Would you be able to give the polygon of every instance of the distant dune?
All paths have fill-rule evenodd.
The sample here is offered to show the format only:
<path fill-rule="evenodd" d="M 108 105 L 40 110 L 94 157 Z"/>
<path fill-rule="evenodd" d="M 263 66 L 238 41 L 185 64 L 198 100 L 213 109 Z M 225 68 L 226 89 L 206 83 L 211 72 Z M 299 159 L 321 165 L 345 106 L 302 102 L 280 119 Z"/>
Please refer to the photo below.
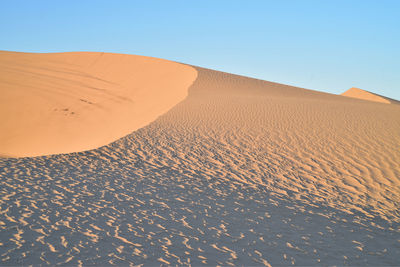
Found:
<path fill-rule="evenodd" d="M 370 92 L 357 88 L 354 87 L 341 94 L 341 95 L 354 98 L 371 101 L 383 103 L 392 104 L 400 104 L 400 102 L 396 100 L 386 97 Z"/>
<path fill-rule="evenodd" d="M 196 71 L 191 67 L 170 61 L 140 56 L 105 53 L 60 53 L 44 54 L 22 53 L 0 51 L 0 156 L 23 157 L 74 152 L 92 149 L 108 144 L 124 136 L 156 119 L 186 97 L 188 88 L 196 78 Z"/>
<path fill-rule="evenodd" d="M 105 144 L 133 131 L 110 144 L 85 152 L 29 158 L 0 158 L 0 258 L 5 265 L 49 264 L 86 265 L 229 265 L 354 265 L 398 265 L 400 257 L 400 105 L 390 105 L 324 93 L 166 61 L 142 57 L 95 53 L 75 53 L 42 55 L 11 53 L 2 53 L 1 95 L 6 94 L 7 100 L 2 100 L 1 121 L 2 153 L 16 156 L 84 150 Z M 51 123 L 45 128 L 38 128 L 36 122 Z M 129 109 L 142 103 L 139 110 Z M 55 137 L 64 140 L 59 145 Z M 91 146 L 84 146 L 87 139 Z"/>

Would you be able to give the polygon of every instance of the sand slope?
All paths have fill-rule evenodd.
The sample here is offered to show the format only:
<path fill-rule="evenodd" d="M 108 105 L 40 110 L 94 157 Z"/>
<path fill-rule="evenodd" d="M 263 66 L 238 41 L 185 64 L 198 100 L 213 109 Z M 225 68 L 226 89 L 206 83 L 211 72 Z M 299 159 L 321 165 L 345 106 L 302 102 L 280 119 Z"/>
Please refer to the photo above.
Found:
<path fill-rule="evenodd" d="M 358 88 L 354 88 L 354 87 L 341 94 L 341 95 L 354 98 L 371 101 L 389 104 L 400 104 L 400 102 L 396 100 L 386 97 L 370 92 Z"/>
<path fill-rule="evenodd" d="M 400 253 L 400 148 L 400 107 L 328 94 L 195 67 L 198 77 L 189 89 L 188 97 L 150 124 L 109 145 L 94 150 L 77 153 L 33 158 L 0 159 L 0 259 L 4 265 L 38 264 L 97 265 L 209 265 L 373 265 L 399 265 Z"/>
<path fill-rule="evenodd" d="M 209 168 L 209 176 L 217 176 L 221 179 L 229 176 L 246 183 L 261 184 L 275 192 L 278 192 L 311 202 L 316 200 L 321 201 L 330 206 L 351 212 L 360 211 L 366 213 L 375 212 L 385 217 L 399 221 L 400 187 L 400 107 L 396 105 L 383 106 L 370 102 L 358 102 L 339 96 L 198 68 L 198 78 L 190 90 L 190 94 L 183 104 L 177 106 L 167 119 L 161 118 L 165 125 L 173 124 L 174 131 L 169 133 L 170 137 L 184 134 L 188 137 L 165 147 L 165 153 L 181 155 L 181 160 L 190 159 L 186 168 Z M 177 159 L 171 156 L 170 164 Z"/>
<path fill-rule="evenodd" d="M 191 67 L 165 60 L 139 56 L 104 53 L 65 53 L 43 54 L 20 53 L 0 51 L 0 156 L 11 156 L 16 157 L 45 155 L 81 151 L 96 148 L 114 141 L 151 122 L 186 97 L 188 88 L 196 77 L 196 71 Z"/>

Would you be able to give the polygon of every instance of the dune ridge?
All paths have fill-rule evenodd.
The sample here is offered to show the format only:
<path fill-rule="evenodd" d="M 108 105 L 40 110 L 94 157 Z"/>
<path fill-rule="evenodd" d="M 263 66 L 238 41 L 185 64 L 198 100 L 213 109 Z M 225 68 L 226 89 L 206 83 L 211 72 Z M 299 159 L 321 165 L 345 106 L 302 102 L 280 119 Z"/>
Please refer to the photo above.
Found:
<path fill-rule="evenodd" d="M 357 88 L 354 87 L 341 94 L 341 95 L 345 96 L 364 100 L 377 102 L 389 104 L 400 104 L 400 102 L 396 100 L 383 96 L 364 90 Z"/>
<path fill-rule="evenodd" d="M 168 110 L 186 97 L 188 88 L 198 75 L 193 67 L 165 60 L 141 56 L 91 52 L 49 53 L 43 54 L 0 51 L 0 156 L 16 157 L 45 155 L 75 152 L 97 148 L 110 143 L 149 123 Z"/>
<path fill-rule="evenodd" d="M 400 154 L 398 147 L 400 140 L 400 108 L 396 105 L 382 106 L 371 102 L 363 103 L 355 103 L 350 99 L 325 93 L 204 69 L 197 67 L 199 78 L 190 88 L 191 92 L 185 102 L 170 113 L 169 123 L 173 123 L 176 130 L 171 137 L 194 128 L 198 139 L 205 139 L 197 148 L 207 155 L 196 161 L 190 161 L 192 165 L 199 164 L 198 169 L 205 162 L 214 162 L 213 166 L 219 170 L 208 175 L 212 176 L 224 173 L 236 177 L 238 181 L 266 186 L 273 192 L 280 192 L 307 201 L 319 200 L 329 206 L 344 210 L 350 213 L 357 211 L 367 214 L 376 213 L 389 220 L 400 221 L 400 214 L 397 208 L 400 202 Z M 181 147 L 171 147 L 169 152 L 180 151 Z M 180 154 L 188 157 L 191 153 L 187 150 Z"/>
<path fill-rule="evenodd" d="M 398 265 L 400 256 L 400 149 L 400 106 L 364 101 L 250 78 L 192 66 L 197 71 L 197 78 L 189 88 L 187 97 L 151 123 L 108 145 L 85 152 L 29 158 L 0 158 L 0 261 L 6 265 L 48 264 L 87 265 L 226 265 L 302 266 L 340 265 L 361 266 Z"/>

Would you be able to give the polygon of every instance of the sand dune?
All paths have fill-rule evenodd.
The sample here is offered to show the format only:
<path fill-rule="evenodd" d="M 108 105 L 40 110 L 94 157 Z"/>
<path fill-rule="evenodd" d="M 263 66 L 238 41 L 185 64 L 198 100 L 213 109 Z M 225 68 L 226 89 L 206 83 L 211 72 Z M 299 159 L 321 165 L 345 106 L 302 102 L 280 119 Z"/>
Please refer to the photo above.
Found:
<path fill-rule="evenodd" d="M 110 143 L 149 123 L 168 110 L 186 97 L 188 88 L 196 77 L 196 71 L 188 66 L 165 60 L 140 56 L 103 53 L 63 53 L 41 54 L 6 52 L 0 50 L 0 156 L 11 156 L 16 157 L 45 155 L 81 151 L 96 148 Z"/>
<path fill-rule="evenodd" d="M 354 87 L 341 94 L 344 96 L 365 100 L 383 103 L 390 104 L 400 104 L 400 102 L 396 100 L 386 97 L 370 92 L 357 88 L 354 88 Z"/>
<path fill-rule="evenodd" d="M 0 259 L 4 265 L 36 264 L 101 265 L 252 265 L 399 265 L 400 255 L 400 105 L 386 105 L 243 77 L 193 66 L 198 75 L 184 100 L 148 125 L 106 146 L 85 152 L 29 158 L 0 159 Z"/>

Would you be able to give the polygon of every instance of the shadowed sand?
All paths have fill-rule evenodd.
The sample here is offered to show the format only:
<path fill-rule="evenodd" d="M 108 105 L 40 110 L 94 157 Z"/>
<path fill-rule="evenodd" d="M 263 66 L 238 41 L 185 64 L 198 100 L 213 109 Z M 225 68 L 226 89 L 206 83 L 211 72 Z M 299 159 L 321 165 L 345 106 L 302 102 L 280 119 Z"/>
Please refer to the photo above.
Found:
<path fill-rule="evenodd" d="M 354 98 L 371 101 L 389 104 L 400 104 L 400 102 L 396 100 L 386 97 L 370 92 L 358 88 L 354 88 L 354 87 L 341 94 L 341 95 Z"/>
<path fill-rule="evenodd" d="M 0 159 L 0 259 L 4 265 L 43 264 L 125 265 L 130 264 L 161 265 L 399 265 L 400 253 L 400 106 L 363 101 L 195 67 L 197 78 L 189 89 L 188 97 L 150 124 L 109 145 L 90 151 L 32 158 Z"/>
<path fill-rule="evenodd" d="M 105 53 L 59 53 L 43 54 L 21 53 L 0 51 L 0 156 L 24 157 L 74 152 L 97 148 L 110 143 L 149 123 L 181 101 L 187 96 L 188 88 L 195 79 L 197 74 L 194 68 L 170 61 L 140 56 Z"/>

